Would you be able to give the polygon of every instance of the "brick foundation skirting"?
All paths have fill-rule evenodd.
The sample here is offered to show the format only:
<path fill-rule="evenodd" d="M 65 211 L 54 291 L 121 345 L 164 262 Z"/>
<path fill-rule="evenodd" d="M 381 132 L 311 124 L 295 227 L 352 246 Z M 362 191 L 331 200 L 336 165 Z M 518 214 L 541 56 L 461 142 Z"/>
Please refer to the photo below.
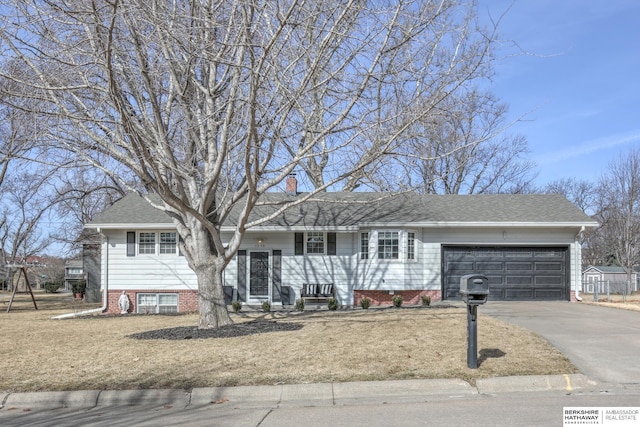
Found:
<path fill-rule="evenodd" d="M 194 290 L 179 290 L 175 291 L 157 290 L 146 290 L 142 291 L 125 291 L 125 293 L 129 299 L 129 313 L 136 313 L 136 295 L 139 293 L 149 293 L 160 294 L 164 293 L 169 294 L 178 294 L 178 312 L 183 313 L 194 312 L 198 312 L 199 308 L 198 299 L 198 292 Z M 120 309 L 118 305 L 118 301 L 122 293 L 122 290 L 110 290 L 108 293 L 108 300 L 106 313 L 115 314 L 120 314 Z"/>
<path fill-rule="evenodd" d="M 363 298 L 368 298 L 371 302 L 371 306 L 376 306 L 393 305 L 393 297 L 397 295 L 401 295 L 403 299 L 403 305 L 421 305 L 422 303 L 421 298 L 423 295 L 430 296 L 432 302 L 439 301 L 441 300 L 441 292 L 438 290 L 395 290 L 391 295 L 389 290 L 354 290 L 354 306 L 359 306 Z"/>

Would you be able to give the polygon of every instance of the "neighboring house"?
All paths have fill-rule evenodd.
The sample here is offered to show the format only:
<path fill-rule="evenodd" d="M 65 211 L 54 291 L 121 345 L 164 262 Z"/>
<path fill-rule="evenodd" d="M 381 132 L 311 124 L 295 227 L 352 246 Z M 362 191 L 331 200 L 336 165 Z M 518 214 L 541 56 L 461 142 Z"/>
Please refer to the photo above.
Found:
<path fill-rule="evenodd" d="M 78 241 L 82 246 L 82 267 L 86 280 L 85 301 L 91 303 L 102 302 L 101 285 L 101 253 L 102 239 L 100 235 L 93 230 L 83 230 Z"/>
<path fill-rule="evenodd" d="M 583 290 L 587 293 L 593 293 L 597 290 L 600 294 L 613 293 L 626 293 L 628 277 L 626 270 L 622 267 L 618 266 L 588 266 L 583 273 Z M 634 271 L 631 276 L 631 281 L 630 292 L 634 292 L 638 290 L 638 283 L 637 272 Z"/>
<path fill-rule="evenodd" d="M 490 300 L 571 300 L 581 287 L 581 230 L 598 225 L 561 195 L 425 195 L 352 192 L 348 193 L 322 193 L 260 226 L 247 231 L 238 254 L 225 270 L 224 279 L 227 291 L 232 290 L 234 298 L 251 305 L 265 302 L 291 304 L 299 297 L 303 283 L 334 283 L 336 297 L 343 306 L 357 305 L 364 296 L 370 298 L 373 304 L 390 304 L 394 295 L 402 294 L 405 304 L 418 304 L 422 294 L 434 299 L 459 299 L 459 284 L 461 276 L 472 273 L 483 274 L 489 278 Z M 103 237 L 101 256 L 101 282 L 108 295 L 108 311 L 117 311 L 117 299 L 124 290 L 131 301 L 133 311 L 146 312 L 197 311 L 197 279 L 179 250 L 176 230 L 168 215 L 152 206 L 142 197 L 131 193 L 84 227 L 96 229 Z M 265 193 L 264 199 L 276 204 L 302 197 L 301 192 Z M 275 206 L 259 206 L 253 211 L 252 218 L 261 217 L 275 210 Z M 229 228 L 222 227 L 223 237 L 228 239 L 233 229 L 232 223 Z M 286 188 L 295 190 L 295 179 L 290 177 Z M 157 195 L 149 195 L 151 199 L 159 201 Z"/>
<path fill-rule="evenodd" d="M 68 291 L 72 290 L 75 283 L 82 281 L 86 281 L 86 276 L 83 269 L 83 263 L 82 259 L 73 259 L 65 262 L 64 289 Z"/>

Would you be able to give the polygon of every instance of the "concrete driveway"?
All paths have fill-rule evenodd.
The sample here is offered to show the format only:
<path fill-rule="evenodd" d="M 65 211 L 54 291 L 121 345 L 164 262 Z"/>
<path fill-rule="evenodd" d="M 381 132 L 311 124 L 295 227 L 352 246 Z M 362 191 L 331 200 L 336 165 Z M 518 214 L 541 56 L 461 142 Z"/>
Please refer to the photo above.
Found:
<path fill-rule="evenodd" d="M 523 327 L 543 337 L 562 352 L 585 375 L 594 380 L 604 383 L 627 384 L 640 384 L 640 312 L 575 303 L 563 302 L 490 302 L 478 308 L 480 315 L 489 315 L 500 320 Z M 479 341 L 478 348 L 483 345 Z"/>

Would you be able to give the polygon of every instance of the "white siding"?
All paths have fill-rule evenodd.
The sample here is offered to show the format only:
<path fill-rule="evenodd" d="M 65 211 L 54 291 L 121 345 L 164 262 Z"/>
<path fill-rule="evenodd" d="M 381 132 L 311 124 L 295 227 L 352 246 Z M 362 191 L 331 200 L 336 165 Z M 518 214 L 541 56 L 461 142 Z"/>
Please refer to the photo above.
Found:
<path fill-rule="evenodd" d="M 103 262 L 103 266 L 108 266 L 108 286 L 110 290 L 135 290 L 142 289 L 165 290 L 196 290 L 197 286 L 195 274 L 189 267 L 184 257 L 177 255 L 146 255 L 126 256 L 126 231 L 104 232 L 107 237 L 106 251 L 103 250 L 103 257 L 107 257 L 109 263 Z"/>
<path fill-rule="evenodd" d="M 269 265 L 273 267 L 272 250 L 282 250 L 281 278 L 283 286 L 290 286 L 298 299 L 302 283 L 334 283 L 340 304 L 347 305 L 353 304 L 353 290 L 441 290 L 441 245 L 446 244 L 465 244 L 509 246 L 518 245 L 570 245 L 571 261 L 571 289 L 576 289 L 581 280 L 579 245 L 575 241 L 575 230 L 549 230 L 545 231 L 523 228 L 456 229 L 443 227 L 415 229 L 416 261 L 406 259 L 406 229 L 394 228 L 401 233 L 399 260 L 378 260 L 377 255 L 377 229 L 363 230 L 370 233 L 369 260 L 360 260 L 360 232 L 337 233 L 337 255 L 316 255 L 294 256 L 294 233 L 290 231 L 284 232 L 248 232 L 240 249 L 249 252 L 256 251 L 267 251 L 271 256 Z M 197 290 L 196 278 L 183 256 L 175 255 L 138 255 L 130 258 L 126 254 L 126 230 L 106 232 L 108 241 L 103 244 L 103 283 L 108 283 L 109 289 L 118 290 L 150 289 L 157 290 Z M 237 258 L 233 258 L 224 272 L 225 285 L 237 287 Z M 227 241 L 231 236 L 223 236 Z"/>
<path fill-rule="evenodd" d="M 429 273 L 432 267 L 424 263 L 424 257 L 429 255 L 423 244 L 422 232 L 418 229 L 378 229 L 368 230 L 370 239 L 369 250 L 369 259 L 361 260 L 359 256 L 360 234 L 356 234 L 353 239 L 356 255 L 355 260 L 357 273 L 353 285 L 353 289 L 362 290 L 416 290 L 429 289 Z M 399 254 L 398 259 L 378 259 L 377 249 L 378 231 L 396 231 L 400 232 L 399 241 Z M 407 260 L 407 231 L 415 232 L 415 260 Z M 351 297 L 349 301 L 351 305 L 353 293 L 351 291 Z"/>
<path fill-rule="evenodd" d="M 314 255 L 298 256 L 294 255 L 294 232 L 279 233 L 271 232 L 269 233 L 247 233 L 240 249 L 246 250 L 248 255 L 253 251 L 265 251 L 270 253 L 270 267 L 273 267 L 272 250 L 282 250 L 281 274 L 282 286 L 290 286 L 295 292 L 295 298 L 299 297 L 303 283 L 333 283 L 336 287 L 336 296 L 341 304 L 347 304 L 352 299 L 353 283 L 353 267 L 357 254 L 352 245 L 352 233 L 337 233 L 337 255 Z M 237 287 L 237 277 L 238 271 L 237 256 L 230 263 L 224 273 L 225 284 L 230 286 Z M 258 239 L 262 239 L 263 245 L 258 244 Z"/>

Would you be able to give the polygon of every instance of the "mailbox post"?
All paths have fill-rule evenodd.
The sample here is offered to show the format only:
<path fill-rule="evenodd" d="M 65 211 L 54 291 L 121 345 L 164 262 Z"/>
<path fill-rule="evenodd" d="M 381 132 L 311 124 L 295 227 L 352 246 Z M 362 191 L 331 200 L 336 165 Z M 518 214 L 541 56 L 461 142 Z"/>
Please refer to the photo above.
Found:
<path fill-rule="evenodd" d="M 477 352 L 477 309 L 478 305 L 485 304 L 489 295 L 488 278 L 485 276 L 474 274 L 470 274 L 461 277 L 460 282 L 460 293 L 467 306 L 468 334 L 467 359 L 468 367 L 474 369 L 478 368 Z"/>

